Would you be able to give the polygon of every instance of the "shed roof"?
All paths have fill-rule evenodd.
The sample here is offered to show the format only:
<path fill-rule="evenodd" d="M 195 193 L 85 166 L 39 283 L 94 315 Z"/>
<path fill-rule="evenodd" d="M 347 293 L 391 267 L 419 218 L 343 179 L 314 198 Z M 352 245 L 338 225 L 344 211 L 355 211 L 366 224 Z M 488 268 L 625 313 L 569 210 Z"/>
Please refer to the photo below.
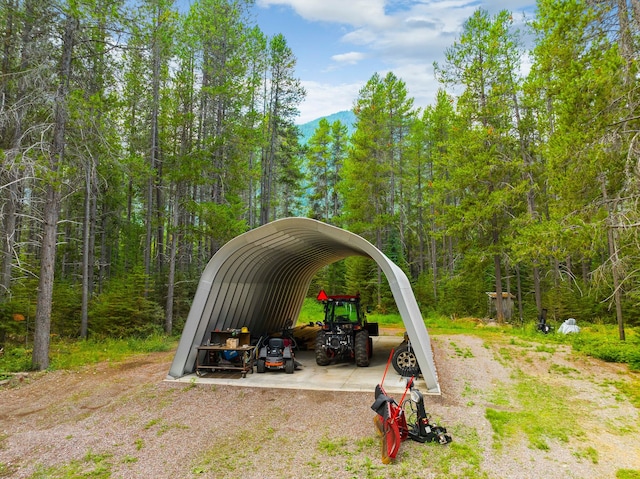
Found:
<path fill-rule="evenodd" d="M 231 240 L 216 252 L 203 271 L 169 374 L 170 378 L 178 378 L 194 371 L 195 367 L 197 347 L 205 342 L 209 331 L 247 327 L 256 334 L 282 329 L 287 321 L 298 317 L 311 281 L 317 271 L 327 265 L 350 256 L 358 255 L 371 258 L 378 264 L 386 276 L 415 353 L 429 392 L 440 392 L 431 349 L 429 336 L 409 282 L 404 272 L 380 251 L 362 237 L 342 229 L 309 218 L 293 217 L 277 220 L 247 232 Z"/>

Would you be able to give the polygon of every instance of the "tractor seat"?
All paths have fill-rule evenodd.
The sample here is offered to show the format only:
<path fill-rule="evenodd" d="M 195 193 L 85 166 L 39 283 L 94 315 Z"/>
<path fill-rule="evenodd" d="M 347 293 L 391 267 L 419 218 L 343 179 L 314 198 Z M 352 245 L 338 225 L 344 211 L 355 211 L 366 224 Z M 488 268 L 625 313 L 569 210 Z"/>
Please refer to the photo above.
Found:
<path fill-rule="evenodd" d="M 276 348 L 283 349 L 285 345 L 284 343 L 284 339 L 282 338 L 270 338 L 268 344 L 269 344 L 269 348 Z"/>

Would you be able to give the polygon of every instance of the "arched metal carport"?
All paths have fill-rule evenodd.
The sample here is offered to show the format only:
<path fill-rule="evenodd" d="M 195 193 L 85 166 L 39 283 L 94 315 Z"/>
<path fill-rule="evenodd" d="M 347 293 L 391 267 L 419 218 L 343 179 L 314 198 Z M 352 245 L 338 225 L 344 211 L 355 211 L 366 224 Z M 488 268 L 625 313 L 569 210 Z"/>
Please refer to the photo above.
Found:
<path fill-rule="evenodd" d="M 198 346 L 202 344 L 211 330 L 248 327 L 255 335 L 282 329 L 287 321 L 298 317 L 313 276 L 322 267 L 350 256 L 358 255 L 372 258 L 385 274 L 413 347 L 429 392 L 436 393 L 440 391 L 428 334 L 410 284 L 404 272 L 379 250 L 363 238 L 351 232 L 308 218 L 295 217 L 280 219 L 245 233 L 229 241 L 211 258 L 202 275 L 169 373 L 169 378 L 176 379 L 194 371 Z"/>

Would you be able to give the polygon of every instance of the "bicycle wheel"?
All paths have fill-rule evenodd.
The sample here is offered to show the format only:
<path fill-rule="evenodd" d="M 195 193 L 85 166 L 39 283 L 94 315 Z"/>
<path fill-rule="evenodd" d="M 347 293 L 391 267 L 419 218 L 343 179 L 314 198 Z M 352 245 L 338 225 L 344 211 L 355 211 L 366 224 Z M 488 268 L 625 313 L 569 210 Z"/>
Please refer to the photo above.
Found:
<path fill-rule="evenodd" d="M 396 457 L 401 443 L 400 434 L 397 423 L 390 419 L 385 419 L 383 425 L 383 430 L 381 453 L 381 457 L 383 464 L 389 464 Z"/>

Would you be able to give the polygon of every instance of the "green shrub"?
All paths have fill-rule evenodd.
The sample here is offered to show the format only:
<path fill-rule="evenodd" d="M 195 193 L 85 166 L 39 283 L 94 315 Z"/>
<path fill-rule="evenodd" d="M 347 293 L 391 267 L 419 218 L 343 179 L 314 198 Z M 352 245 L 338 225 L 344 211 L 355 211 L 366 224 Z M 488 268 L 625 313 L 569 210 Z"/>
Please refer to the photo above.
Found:
<path fill-rule="evenodd" d="M 144 337 L 162 330 L 164 313 L 160 305 L 142 297 L 128 294 L 124 290 L 110 293 L 104 293 L 93 301 L 89 316 L 89 326 L 91 333 L 117 337 L 126 337 L 132 335 Z"/>
<path fill-rule="evenodd" d="M 21 347 L 17 347 L 13 348 L 5 348 L 4 354 L 0 355 L 0 380 L 6 378 L 10 372 L 17 372 L 26 371 L 31 368 L 31 351 Z"/>

